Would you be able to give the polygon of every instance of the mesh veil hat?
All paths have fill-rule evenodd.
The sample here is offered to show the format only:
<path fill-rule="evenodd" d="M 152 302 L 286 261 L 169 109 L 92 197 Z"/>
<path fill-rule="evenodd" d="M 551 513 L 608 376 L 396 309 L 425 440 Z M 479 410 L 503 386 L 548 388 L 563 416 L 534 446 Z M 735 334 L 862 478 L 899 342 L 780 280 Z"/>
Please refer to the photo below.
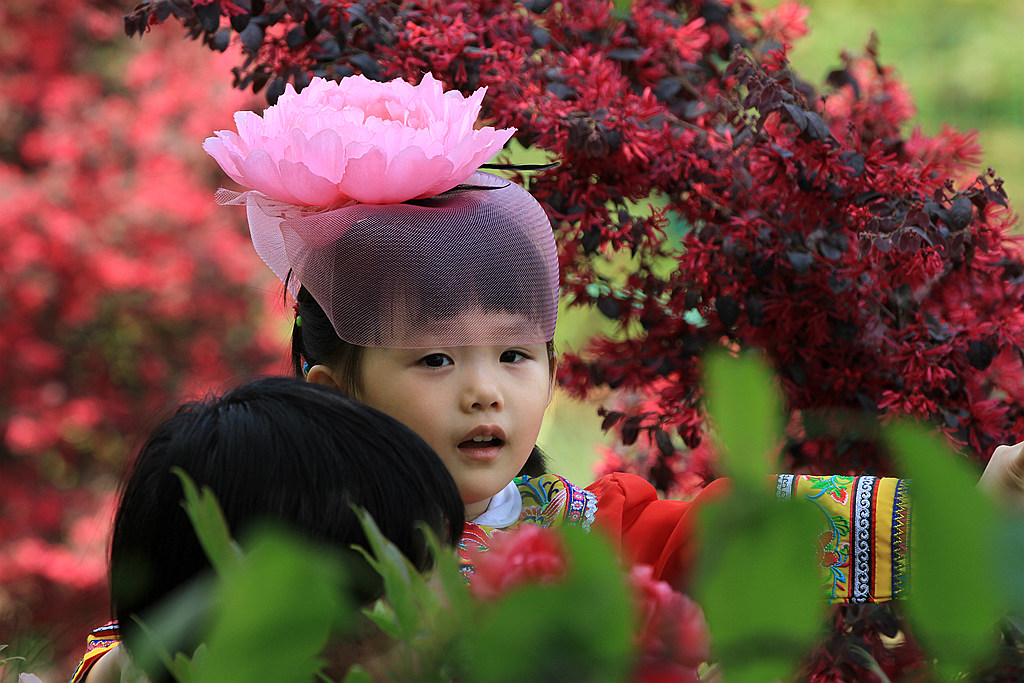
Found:
<path fill-rule="evenodd" d="M 553 339 L 558 303 L 558 260 L 550 221 L 539 203 L 522 187 L 504 178 L 478 171 L 461 185 L 438 196 L 395 204 L 352 204 L 328 210 L 276 201 L 257 191 L 217 193 L 219 204 L 245 205 L 254 249 L 294 295 L 304 286 L 328 316 L 340 339 L 362 346 L 418 348 L 474 345 L 543 343 Z M 503 314 L 507 317 L 501 326 L 473 329 L 461 314 L 472 311 Z"/>

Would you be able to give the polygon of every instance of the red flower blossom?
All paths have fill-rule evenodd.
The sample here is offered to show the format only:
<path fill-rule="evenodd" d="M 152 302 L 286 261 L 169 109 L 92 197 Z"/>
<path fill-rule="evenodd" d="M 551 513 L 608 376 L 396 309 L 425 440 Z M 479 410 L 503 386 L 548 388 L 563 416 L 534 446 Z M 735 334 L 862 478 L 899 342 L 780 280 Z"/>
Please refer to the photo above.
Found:
<path fill-rule="evenodd" d="M 470 559 L 474 566 L 474 571 L 470 585 L 471 592 L 478 597 L 488 599 L 499 597 L 522 585 L 530 583 L 548 583 L 557 581 L 565 575 L 566 559 L 556 532 L 550 529 L 531 524 L 526 524 L 515 529 L 496 533 L 488 550 L 470 549 Z"/>
<path fill-rule="evenodd" d="M 807 19 L 811 8 L 792 0 L 785 0 L 774 7 L 764 12 L 760 25 L 765 37 L 771 40 L 775 40 L 785 45 L 789 45 L 797 38 L 804 36 L 808 32 Z"/>
<path fill-rule="evenodd" d="M 665 582 L 653 579 L 653 569 L 645 565 L 636 565 L 629 572 L 630 583 L 637 594 L 640 626 L 638 634 L 638 642 L 644 657 L 669 661 L 684 667 L 695 669 L 710 658 L 710 640 L 703 614 L 699 606 L 688 597 L 676 591 Z"/>

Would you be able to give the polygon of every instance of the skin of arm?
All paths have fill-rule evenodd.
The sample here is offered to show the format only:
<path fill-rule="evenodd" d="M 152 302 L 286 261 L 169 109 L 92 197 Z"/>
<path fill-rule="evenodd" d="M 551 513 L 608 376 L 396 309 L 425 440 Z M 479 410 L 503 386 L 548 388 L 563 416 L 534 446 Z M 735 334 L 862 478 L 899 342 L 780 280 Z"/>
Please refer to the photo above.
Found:
<path fill-rule="evenodd" d="M 83 683 L 120 683 L 126 662 L 123 647 L 119 646 L 100 657 L 88 672 Z"/>
<path fill-rule="evenodd" d="M 1017 511 L 1024 511 L 1024 441 L 1011 445 L 1001 445 L 995 449 L 979 481 L 978 487 L 1011 509 Z"/>

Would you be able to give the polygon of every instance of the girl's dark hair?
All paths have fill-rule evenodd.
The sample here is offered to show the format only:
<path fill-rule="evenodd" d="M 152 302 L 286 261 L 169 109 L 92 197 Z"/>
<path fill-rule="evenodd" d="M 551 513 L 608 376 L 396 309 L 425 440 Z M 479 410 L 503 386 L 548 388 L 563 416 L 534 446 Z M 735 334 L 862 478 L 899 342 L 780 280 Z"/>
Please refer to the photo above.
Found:
<path fill-rule="evenodd" d="M 310 540 L 339 550 L 367 543 L 352 504 L 367 509 L 384 534 L 420 569 L 432 567 L 433 559 L 418 522 L 424 522 L 445 544 L 458 545 L 463 526 L 464 507 L 454 482 L 436 453 L 414 432 L 391 417 L 327 387 L 282 377 L 259 379 L 211 399 L 186 403 L 152 432 L 128 470 L 116 512 L 111 553 L 111 599 L 128 650 L 140 635 L 131 616 L 144 613 L 211 566 L 181 505 L 183 487 L 171 468 L 180 468 L 200 487 L 209 487 L 221 505 L 233 537 L 239 538 L 262 521 L 283 525 Z M 355 588 L 359 599 L 368 600 L 379 595 L 380 584 L 374 579 Z"/>
<path fill-rule="evenodd" d="M 345 385 L 341 388 L 350 395 L 359 396 L 362 391 L 361 382 L 361 369 L 364 347 L 346 342 L 339 337 L 326 314 L 310 293 L 304 287 L 300 287 L 297 297 L 297 320 L 293 327 L 291 359 L 295 376 L 301 378 L 305 376 L 304 363 L 310 366 L 321 364 L 338 369 Z M 539 476 L 547 472 L 546 457 L 536 445 L 519 475 Z M 555 350 L 553 340 L 546 343 L 550 374 L 555 372 Z"/>

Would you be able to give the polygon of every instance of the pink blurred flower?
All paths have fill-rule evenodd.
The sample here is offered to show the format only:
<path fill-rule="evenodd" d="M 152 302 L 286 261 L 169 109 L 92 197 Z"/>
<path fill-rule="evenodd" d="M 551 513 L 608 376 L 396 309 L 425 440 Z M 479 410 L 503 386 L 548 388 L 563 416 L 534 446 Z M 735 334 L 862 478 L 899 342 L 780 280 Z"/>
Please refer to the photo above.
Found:
<path fill-rule="evenodd" d="M 696 680 L 696 669 L 702 663 L 708 661 L 710 654 L 709 635 L 701 608 L 690 598 L 676 591 L 666 582 L 654 579 L 652 567 L 645 565 L 637 565 L 630 570 L 629 578 L 637 597 L 639 620 L 638 642 L 641 649 L 641 674 L 646 670 L 650 680 L 660 680 L 660 676 L 654 673 L 679 672 L 684 669 L 690 670 Z"/>
<path fill-rule="evenodd" d="M 300 94 L 289 84 L 275 105 L 268 107 L 261 116 L 247 110 L 235 113 L 236 132 L 221 130 L 202 145 L 233 180 L 272 198 L 297 205 L 335 207 L 351 200 L 370 204 L 393 203 L 436 195 L 462 183 L 481 165 L 497 154 L 516 129 L 474 128 L 486 88 L 480 88 L 467 98 L 457 91 L 443 92 L 442 84 L 427 73 L 416 87 L 399 78 L 382 84 L 357 75 L 335 82 L 316 77 Z"/>
<path fill-rule="evenodd" d="M 804 36 L 808 31 L 806 20 L 810 12 L 810 8 L 798 2 L 791 0 L 784 0 L 775 7 L 765 12 L 762 25 L 765 36 L 786 44 L 791 44 L 794 39 Z"/>
<path fill-rule="evenodd" d="M 526 583 L 550 583 L 560 579 L 565 575 L 566 563 L 563 549 L 555 532 L 550 529 L 531 524 L 526 524 L 510 531 L 496 534 L 488 550 L 470 550 L 470 558 L 475 567 L 470 584 L 471 592 L 478 597 L 488 599 L 503 595 L 515 588 Z"/>

